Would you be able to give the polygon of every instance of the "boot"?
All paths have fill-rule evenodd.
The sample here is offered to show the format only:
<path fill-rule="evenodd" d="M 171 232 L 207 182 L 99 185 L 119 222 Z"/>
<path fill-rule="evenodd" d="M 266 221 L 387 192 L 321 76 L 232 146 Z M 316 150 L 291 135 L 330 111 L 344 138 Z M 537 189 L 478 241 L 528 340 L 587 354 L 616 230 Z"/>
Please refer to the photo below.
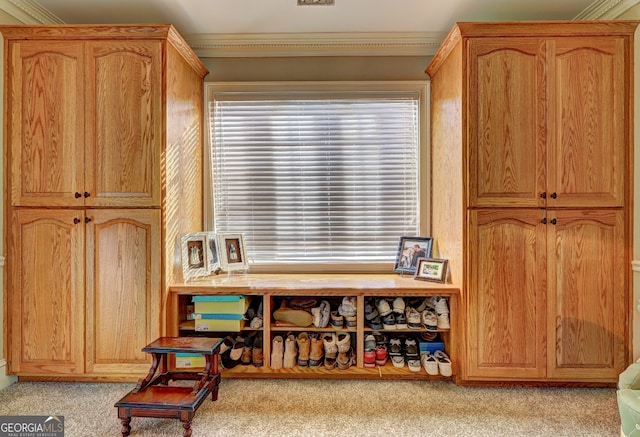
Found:
<path fill-rule="evenodd" d="M 303 367 L 307 367 L 309 363 L 310 345 L 309 335 L 305 332 L 301 332 L 297 337 L 298 357 L 298 366 Z"/>
<path fill-rule="evenodd" d="M 322 339 L 319 334 L 315 333 L 310 336 L 310 344 L 309 367 L 316 368 L 322 364 L 324 355 L 323 352 L 323 343 Z"/>
<path fill-rule="evenodd" d="M 337 342 L 338 354 L 336 362 L 339 369 L 344 370 L 348 369 L 351 365 L 353 360 L 353 354 L 351 346 L 351 337 L 349 333 L 340 333 L 337 337 Z"/>
<path fill-rule="evenodd" d="M 295 366 L 298 353 L 296 345 L 296 337 L 292 334 L 288 334 L 285 341 L 285 345 L 283 363 L 283 368 L 292 368 Z"/>
<path fill-rule="evenodd" d="M 278 335 L 273 338 L 271 356 L 271 369 L 281 369 L 283 366 L 283 337 Z"/>
<path fill-rule="evenodd" d="M 263 364 L 263 339 L 262 334 L 257 334 L 254 340 L 252 354 L 252 362 L 255 367 L 261 367 Z"/>

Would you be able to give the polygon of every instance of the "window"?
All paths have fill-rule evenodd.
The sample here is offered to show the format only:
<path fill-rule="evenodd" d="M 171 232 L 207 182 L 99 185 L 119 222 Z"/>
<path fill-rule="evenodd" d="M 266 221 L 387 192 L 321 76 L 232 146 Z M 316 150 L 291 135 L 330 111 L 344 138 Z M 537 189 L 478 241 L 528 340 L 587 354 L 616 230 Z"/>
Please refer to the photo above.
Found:
<path fill-rule="evenodd" d="M 269 266 L 280 271 L 297 268 L 311 271 L 320 268 L 324 271 L 391 270 L 400 236 L 423 235 L 426 228 L 426 160 L 424 155 L 426 134 L 426 84 L 422 82 L 365 83 L 209 84 L 207 89 L 211 154 L 213 229 L 217 232 L 244 232 L 247 254 L 252 266 Z"/>

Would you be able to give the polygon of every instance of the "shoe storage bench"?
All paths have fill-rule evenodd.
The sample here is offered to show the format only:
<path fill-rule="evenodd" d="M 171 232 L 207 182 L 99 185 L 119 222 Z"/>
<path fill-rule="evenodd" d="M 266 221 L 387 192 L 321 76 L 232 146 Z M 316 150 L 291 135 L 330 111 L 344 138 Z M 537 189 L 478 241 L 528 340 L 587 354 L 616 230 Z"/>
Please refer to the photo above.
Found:
<path fill-rule="evenodd" d="M 458 365 L 458 342 L 459 322 L 457 318 L 460 289 L 452 285 L 415 280 L 412 276 L 356 274 L 332 275 L 328 274 L 250 274 L 212 276 L 170 286 L 167 305 L 166 336 L 203 336 L 221 338 L 251 338 L 256 348 L 255 338 L 262 339 L 260 364 L 241 364 L 220 370 L 224 377 L 265 378 L 386 379 L 419 379 L 456 380 Z M 406 339 L 433 338 L 433 331 L 437 331 L 437 336 L 451 362 L 451 374 L 447 376 L 426 371 L 422 365 L 419 371 L 409 369 L 407 364 L 401 367 L 393 365 L 390 356 L 384 365 L 365 366 L 365 340 L 369 339 L 368 346 L 371 351 L 371 337 L 401 340 L 404 346 Z M 351 338 L 352 364 L 328 369 L 323 365 L 315 367 L 295 365 L 289 368 L 279 368 L 280 364 L 271 362 L 273 339 L 279 337 L 285 339 L 301 335 L 311 337 L 335 336 L 344 339 L 346 334 Z M 369 320 L 374 302 L 385 300 L 391 306 L 397 303 L 415 302 L 434 297 L 442 298 L 448 304 L 449 316 L 448 328 L 427 329 L 423 326 L 399 329 L 385 322 L 382 329 L 372 329 Z M 246 296 L 254 309 L 261 303 L 262 323 L 236 320 L 225 320 L 214 330 L 195 330 L 195 321 L 187 315 L 193 308 L 193 298 L 202 299 L 207 296 Z M 340 327 L 329 324 L 325 327 L 317 327 L 315 323 L 304 327 L 274 319 L 274 313 L 283 307 L 283 302 L 308 300 L 318 303 L 330 302 L 333 314 L 342 301 L 355 305 L 355 321 Z M 177 365 L 174 356 L 171 364 Z"/>

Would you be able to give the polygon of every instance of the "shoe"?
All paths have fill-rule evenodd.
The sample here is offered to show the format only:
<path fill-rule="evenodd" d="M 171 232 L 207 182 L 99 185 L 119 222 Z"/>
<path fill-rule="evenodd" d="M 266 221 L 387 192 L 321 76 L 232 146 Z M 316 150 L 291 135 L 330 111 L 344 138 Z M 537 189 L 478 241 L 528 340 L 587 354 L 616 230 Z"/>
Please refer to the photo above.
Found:
<path fill-rule="evenodd" d="M 423 340 L 428 341 L 428 342 L 436 340 L 437 336 L 438 338 L 438 333 L 436 332 L 421 332 L 420 334 L 420 338 Z"/>
<path fill-rule="evenodd" d="M 408 327 L 407 321 L 404 313 L 394 313 L 395 315 L 395 329 L 407 329 Z"/>
<path fill-rule="evenodd" d="M 422 322 L 421 315 L 418 311 L 411 307 L 407 307 L 405 314 L 406 319 L 407 323 L 407 327 L 410 329 L 422 329 Z"/>
<path fill-rule="evenodd" d="M 271 369 L 281 369 L 283 366 L 283 358 L 284 350 L 283 339 L 280 335 L 274 337 L 272 342 L 271 361 Z"/>
<path fill-rule="evenodd" d="M 331 311 L 330 314 L 330 321 L 331 325 L 335 328 L 342 328 L 344 325 L 344 317 L 338 313 L 337 309 L 336 311 Z"/>
<path fill-rule="evenodd" d="M 427 331 L 433 332 L 437 332 L 437 318 L 436 314 L 432 311 L 427 309 L 422 312 L 422 323 Z"/>
<path fill-rule="evenodd" d="M 366 368 L 372 368 L 376 366 L 376 354 L 375 350 L 371 350 L 373 351 L 365 351 L 363 355 L 363 366 Z"/>
<path fill-rule="evenodd" d="M 241 358 L 241 363 L 245 365 L 251 364 L 253 360 L 252 354 L 253 350 L 254 339 L 256 335 L 256 332 L 251 332 L 243 339 L 244 346 Z"/>
<path fill-rule="evenodd" d="M 298 353 L 296 343 L 296 337 L 292 334 L 288 334 L 285 340 L 284 351 L 283 364 L 283 368 L 292 368 L 296 365 Z"/>
<path fill-rule="evenodd" d="M 344 316 L 344 323 L 345 327 L 350 328 L 355 328 L 357 324 L 357 318 L 354 314 L 354 316 Z"/>
<path fill-rule="evenodd" d="M 304 327 L 310 326 L 313 322 L 314 319 L 312 314 L 310 312 L 303 310 L 290 308 L 286 303 L 286 299 L 283 299 L 280 306 L 277 310 L 273 312 L 273 316 L 274 320 L 279 321 L 290 323 L 297 326 Z"/>
<path fill-rule="evenodd" d="M 383 328 L 382 320 L 381 320 L 380 316 L 377 316 L 372 319 L 366 321 L 366 325 L 370 328 L 374 330 L 382 330 Z"/>
<path fill-rule="evenodd" d="M 413 338 L 406 338 L 404 344 L 404 349 L 405 355 L 407 358 L 411 357 L 419 360 L 419 351 L 416 340 Z"/>
<path fill-rule="evenodd" d="M 344 316 L 355 316 L 357 311 L 356 308 L 356 297 L 345 296 L 343 299 L 341 304 L 338 309 L 338 313 Z"/>
<path fill-rule="evenodd" d="M 402 355 L 402 349 L 401 340 L 398 338 L 391 338 L 389 343 L 389 347 L 388 351 L 390 356 Z"/>
<path fill-rule="evenodd" d="M 404 315 L 405 307 L 405 303 L 403 298 L 401 297 L 396 297 L 393 302 L 393 312 L 398 313 L 403 313 Z"/>
<path fill-rule="evenodd" d="M 278 309 L 273 312 L 273 316 L 274 320 L 290 323 L 297 326 L 305 327 L 310 326 L 313 322 L 313 316 L 310 311 L 290 307 L 286 299 L 283 299 Z"/>
<path fill-rule="evenodd" d="M 328 326 L 330 319 L 330 313 L 331 311 L 329 302 L 325 300 L 322 300 L 319 307 L 320 309 L 320 328 L 324 328 Z"/>
<path fill-rule="evenodd" d="M 447 298 L 440 296 L 434 298 L 432 302 L 434 303 L 435 311 L 438 314 L 448 314 L 449 312 L 448 304 L 447 302 Z"/>
<path fill-rule="evenodd" d="M 298 359 L 298 367 L 308 367 L 310 348 L 310 341 L 307 332 L 300 332 L 297 337 Z"/>
<path fill-rule="evenodd" d="M 371 301 L 368 301 L 365 305 L 365 320 L 369 321 L 379 316 L 379 314 L 376 308 Z"/>
<path fill-rule="evenodd" d="M 420 372 L 421 368 L 422 368 L 420 359 L 416 358 L 407 358 L 406 360 L 409 370 L 413 372 Z"/>
<path fill-rule="evenodd" d="M 229 352 L 233 347 L 235 343 L 235 340 L 233 336 L 230 335 L 225 338 L 224 338 L 219 350 L 218 354 L 221 356 L 222 355 Z"/>
<path fill-rule="evenodd" d="M 288 299 L 288 304 L 287 306 L 293 309 L 309 311 L 314 307 L 317 307 L 317 299 L 310 297 L 298 296 L 300 297 L 292 297 Z"/>
<path fill-rule="evenodd" d="M 385 299 L 380 298 L 376 300 L 376 305 L 379 315 L 383 317 L 386 316 L 392 312 L 392 310 L 388 303 Z"/>
<path fill-rule="evenodd" d="M 447 313 L 441 313 L 437 314 L 437 328 L 440 329 L 450 329 L 449 314 Z"/>
<path fill-rule="evenodd" d="M 262 328 L 264 323 L 263 320 L 262 315 L 257 315 L 252 318 L 250 323 L 250 327 L 254 329 L 258 329 Z"/>
<path fill-rule="evenodd" d="M 386 345 L 382 344 L 383 345 L 378 344 L 380 345 L 376 345 L 375 352 L 375 361 L 376 365 L 380 366 L 384 366 L 387 362 L 388 356 L 387 348 Z"/>
<path fill-rule="evenodd" d="M 395 330 L 396 328 L 395 317 L 393 313 L 388 313 L 387 315 L 383 317 L 382 321 L 384 330 Z"/>
<path fill-rule="evenodd" d="M 309 334 L 310 340 L 309 367 L 316 368 L 320 366 L 323 362 L 324 354 L 323 341 L 319 334 L 315 333 Z"/>
<path fill-rule="evenodd" d="M 352 364 L 353 360 L 353 351 L 351 347 L 351 335 L 348 333 L 339 333 L 337 336 L 337 340 L 336 342 L 338 350 L 338 354 L 336 362 L 337 365 L 340 370 L 345 370 L 349 368 Z"/>
<path fill-rule="evenodd" d="M 369 334 L 365 336 L 364 341 L 364 351 L 366 352 L 375 350 L 376 344 L 377 344 L 375 336 L 373 334 Z"/>
<path fill-rule="evenodd" d="M 430 352 L 426 351 L 426 352 L 421 353 L 421 362 L 425 370 L 428 374 L 433 376 L 438 375 L 438 363 L 434 356 Z"/>
<path fill-rule="evenodd" d="M 324 367 L 329 370 L 335 369 L 338 352 L 338 350 L 335 333 L 326 333 L 323 335 L 324 359 Z"/>
<path fill-rule="evenodd" d="M 443 376 L 448 377 L 452 376 L 452 367 L 450 359 L 446 353 L 440 350 L 436 350 L 434 353 L 434 356 L 438 364 L 439 373 Z"/>
<path fill-rule="evenodd" d="M 404 356 L 402 355 L 392 355 L 391 358 L 392 363 L 394 367 L 399 368 L 403 368 L 405 363 L 404 362 Z"/>
<path fill-rule="evenodd" d="M 232 369 L 238 365 L 241 361 L 244 349 L 244 340 L 238 336 L 235 341 L 233 348 L 226 354 L 221 358 L 221 362 L 222 366 L 226 369 Z"/>
<path fill-rule="evenodd" d="M 321 320 L 320 312 L 320 308 L 319 307 L 315 307 L 311 309 L 311 313 L 313 317 L 313 325 L 318 328 L 320 328 Z"/>
<path fill-rule="evenodd" d="M 261 333 L 255 336 L 253 343 L 252 356 L 252 362 L 255 367 L 259 367 L 263 366 L 264 361 L 263 354 L 263 338 Z"/>

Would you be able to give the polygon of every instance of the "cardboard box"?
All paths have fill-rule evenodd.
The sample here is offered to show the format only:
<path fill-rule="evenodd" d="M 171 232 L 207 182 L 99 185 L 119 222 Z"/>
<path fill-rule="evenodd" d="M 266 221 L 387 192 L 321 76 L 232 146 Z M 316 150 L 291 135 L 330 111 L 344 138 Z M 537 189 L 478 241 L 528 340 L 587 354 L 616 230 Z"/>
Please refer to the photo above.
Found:
<path fill-rule="evenodd" d="M 209 313 L 213 314 L 217 313 L 228 314 L 239 314 L 244 315 L 249 307 L 251 299 L 251 296 L 235 295 L 224 295 L 204 296 L 200 295 L 192 298 L 195 313 Z"/>
<path fill-rule="evenodd" d="M 175 354 L 176 360 L 176 368 L 196 368 L 205 367 L 205 357 L 201 354 L 177 353 Z"/>
<path fill-rule="evenodd" d="M 238 332 L 244 328 L 245 320 L 241 318 L 242 319 L 230 319 L 218 318 L 214 319 L 210 318 L 199 318 L 195 320 L 195 331 L 205 332 L 212 331 L 221 331 Z"/>

